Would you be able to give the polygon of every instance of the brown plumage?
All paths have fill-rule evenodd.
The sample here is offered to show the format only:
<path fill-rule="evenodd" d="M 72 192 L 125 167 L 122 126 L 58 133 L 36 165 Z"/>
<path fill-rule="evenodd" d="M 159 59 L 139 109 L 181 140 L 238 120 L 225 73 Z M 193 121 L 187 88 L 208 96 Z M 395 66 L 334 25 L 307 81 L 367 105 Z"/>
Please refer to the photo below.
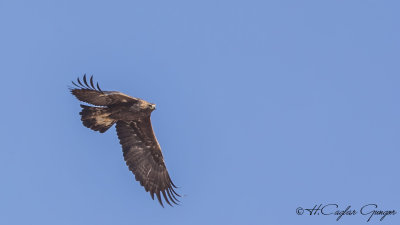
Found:
<path fill-rule="evenodd" d="M 96 106 L 81 105 L 82 109 L 80 113 L 83 125 L 95 131 L 103 133 L 116 123 L 117 134 L 121 144 L 124 158 L 130 170 L 134 173 L 135 177 L 150 195 L 154 200 L 154 193 L 162 207 L 163 205 L 161 194 L 169 205 L 176 204 L 179 202 L 176 196 L 181 196 L 175 192 L 174 188 L 176 188 L 171 179 L 166 168 L 160 146 L 154 134 L 152 127 L 150 118 L 151 112 L 155 109 L 155 105 L 141 99 L 132 97 L 117 91 L 105 91 L 101 90 L 98 84 L 95 86 L 93 82 L 93 75 L 88 82 L 85 75 L 83 75 L 83 84 L 78 77 L 77 84 L 72 82 L 75 87 L 70 88 L 71 93 L 79 100 Z"/>

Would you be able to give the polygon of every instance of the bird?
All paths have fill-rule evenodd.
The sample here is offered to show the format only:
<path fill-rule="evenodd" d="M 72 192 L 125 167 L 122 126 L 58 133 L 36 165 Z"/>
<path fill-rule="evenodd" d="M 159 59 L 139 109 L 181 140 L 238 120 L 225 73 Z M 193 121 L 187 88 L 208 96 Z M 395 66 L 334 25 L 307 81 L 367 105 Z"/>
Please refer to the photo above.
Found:
<path fill-rule="evenodd" d="M 76 83 L 72 81 L 73 86 L 69 88 L 70 92 L 79 100 L 90 105 L 81 104 L 82 111 L 80 113 L 82 122 L 84 126 L 98 132 L 103 133 L 115 124 L 116 130 L 122 149 L 124 159 L 129 169 L 134 175 L 136 180 L 144 187 L 145 191 L 150 193 L 152 200 L 156 196 L 161 206 L 164 207 L 161 195 L 170 206 L 174 204 L 178 205 L 180 195 L 173 188 L 177 188 L 170 177 L 166 167 L 161 149 L 153 130 L 150 117 L 152 112 L 156 109 L 156 105 L 141 99 L 133 97 L 117 91 L 103 91 L 97 82 L 95 86 L 93 80 L 93 74 L 88 81 L 85 74 L 82 80 L 78 77 Z"/>

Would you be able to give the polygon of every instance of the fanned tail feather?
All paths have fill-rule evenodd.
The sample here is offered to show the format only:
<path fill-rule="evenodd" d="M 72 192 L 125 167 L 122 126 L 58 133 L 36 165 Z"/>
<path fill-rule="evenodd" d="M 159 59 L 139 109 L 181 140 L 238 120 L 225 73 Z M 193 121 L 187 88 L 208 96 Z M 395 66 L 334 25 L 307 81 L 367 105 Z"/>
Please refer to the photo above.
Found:
<path fill-rule="evenodd" d="M 114 120 L 109 117 L 111 113 L 110 113 L 108 108 L 100 107 L 94 107 L 83 105 L 81 105 L 82 109 L 83 110 L 79 113 L 82 117 L 81 119 L 83 123 L 83 125 L 95 131 L 100 131 L 98 132 L 103 133 L 109 129 L 116 121 L 117 120 Z"/>

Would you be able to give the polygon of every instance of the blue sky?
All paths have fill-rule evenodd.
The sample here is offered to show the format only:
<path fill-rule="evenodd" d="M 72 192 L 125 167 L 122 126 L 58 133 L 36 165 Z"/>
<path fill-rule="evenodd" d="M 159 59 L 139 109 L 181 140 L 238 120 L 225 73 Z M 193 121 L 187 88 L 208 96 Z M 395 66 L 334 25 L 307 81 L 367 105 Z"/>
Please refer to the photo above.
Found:
<path fill-rule="evenodd" d="M 317 204 L 338 204 L 343 211 L 349 204 L 358 211 L 365 204 L 376 203 L 381 210 L 400 210 L 399 181 L 400 73 L 399 1 L 352 0 L 344 1 L 217 1 L 0 1 L 0 65 L 2 105 L 0 113 L 2 118 L 0 162 L 0 224 L 175 224 L 366 224 L 367 216 L 345 216 L 338 223 L 335 216 L 297 216 L 297 207 L 311 208 Z M 163 150 L 166 163 L 172 178 L 183 196 L 181 206 L 161 208 L 137 182 L 125 164 L 114 127 L 104 134 L 97 133 L 82 126 L 79 116 L 79 102 L 66 90 L 71 81 L 84 74 L 93 74 L 104 90 L 115 90 L 156 103 L 158 109 L 152 113 L 153 127 Z M 400 224 L 400 214 L 384 218 L 383 224 Z M 379 224 L 379 218 L 375 216 L 369 224 Z"/>

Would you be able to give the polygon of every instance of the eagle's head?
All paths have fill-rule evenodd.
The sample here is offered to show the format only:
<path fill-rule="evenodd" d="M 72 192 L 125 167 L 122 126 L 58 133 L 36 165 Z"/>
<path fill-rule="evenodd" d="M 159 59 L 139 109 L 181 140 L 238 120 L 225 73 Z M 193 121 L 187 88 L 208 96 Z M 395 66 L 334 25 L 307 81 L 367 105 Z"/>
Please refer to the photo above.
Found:
<path fill-rule="evenodd" d="M 156 104 L 150 103 L 149 106 L 150 110 L 152 111 L 156 109 Z"/>
<path fill-rule="evenodd" d="M 156 105 L 152 103 L 150 103 L 144 100 L 142 100 L 138 102 L 137 103 L 130 106 L 129 111 L 133 112 L 137 112 L 150 113 L 156 109 Z"/>

